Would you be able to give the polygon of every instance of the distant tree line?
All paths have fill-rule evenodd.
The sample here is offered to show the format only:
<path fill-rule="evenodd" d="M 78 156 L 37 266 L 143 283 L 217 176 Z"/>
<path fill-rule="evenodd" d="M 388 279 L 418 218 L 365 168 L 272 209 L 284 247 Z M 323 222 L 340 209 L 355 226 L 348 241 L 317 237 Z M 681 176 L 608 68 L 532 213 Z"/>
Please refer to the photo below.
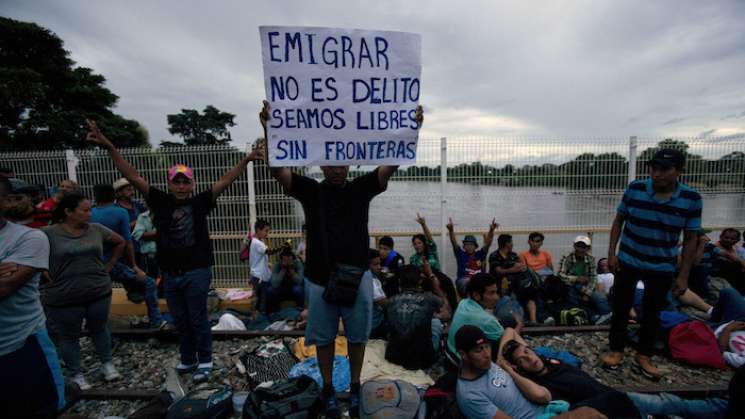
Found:
<path fill-rule="evenodd" d="M 449 182 L 454 182 L 513 187 L 552 187 L 578 190 L 585 189 L 621 189 L 626 186 L 628 177 L 628 162 L 627 157 L 615 152 L 598 154 L 584 153 L 567 162 L 559 164 L 548 163 L 518 167 L 511 164 L 498 167 L 477 162 L 466 163 L 447 168 L 447 177 Z M 734 188 L 745 188 L 745 152 L 736 151 L 715 160 L 708 160 L 699 155 L 689 153 L 687 143 L 670 139 L 666 139 L 655 146 L 644 150 L 637 157 L 637 176 L 648 174 L 647 163 L 659 148 L 677 148 L 685 153 L 687 160 L 683 181 L 689 184 L 708 187 L 721 186 L 730 186 Z M 442 167 L 412 166 L 398 171 L 393 178 L 415 181 L 439 181 Z"/>

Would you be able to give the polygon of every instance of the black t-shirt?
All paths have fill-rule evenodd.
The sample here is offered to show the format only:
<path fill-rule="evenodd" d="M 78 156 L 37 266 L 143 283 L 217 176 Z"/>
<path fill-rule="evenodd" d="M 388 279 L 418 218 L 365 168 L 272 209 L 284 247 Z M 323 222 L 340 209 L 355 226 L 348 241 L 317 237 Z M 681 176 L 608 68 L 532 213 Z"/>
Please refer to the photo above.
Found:
<path fill-rule="evenodd" d="M 567 401 L 573 406 L 591 406 L 610 418 L 619 418 L 640 417 L 640 414 L 632 402 L 625 393 L 619 392 L 601 383 L 579 368 L 566 364 L 554 359 L 543 359 L 547 369 L 547 374 L 541 375 L 525 374 L 528 378 L 549 390 L 553 399 Z"/>
<path fill-rule="evenodd" d="M 319 183 L 312 179 L 293 173 L 291 189 L 288 194 L 299 201 L 303 206 L 307 230 L 306 251 L 306 266 L 305 275 L 311 282 L 323 286 L 327 284 L 331 266 L 336 263 L 343 263 L 364 268 L 368 266 L 369 233 L 368 228 L 369 207 L 371 199 L 386 189 L 380 186 L 377 169 L 338 187 L 334 186 L 325 181 Z M 328 254 L 324 252 L 324 240 L 327 240 Z"/>
<path fill-rule="evenodd" d="M 153 222 L 157 232 L 157 257 L 160 268 L 166 272 L 180 272 L 213 266 L 214 261 L 212 246 L 209 235 L 207 216 L 214 207 L 214 202 L 211 189 L 206 190 L 182 202 L 177 202 L 174 196 L 151 186 L 148 195 L 148 204 L 154 215 Z"/>
<path fill-rule="evenodd" d="M 435 312 L 439 311 L 442 302 L 440 298 L 429 292 L 420 292 L 408 290 L 392 298 L 387 305 L 386 316 L 389 326 L 389 339 L 386 349 L 385 356 L 386 360 L 412 370 L 427 368 L 433 364 L 437 356 L 432 344 L 432 333 L 431 324 Z"/>
<path fill-rule="evenodd" d="M 506 258 L 497 250 L 490 254 L 488 259 L 489 267 L 489 272 L 494 275 L 496 275 L 495 269 L 498 267 L 504 269 L 508 269 L 513 267 L 519 260 L 518 255 L 514 252 L 509 252 Z"/>

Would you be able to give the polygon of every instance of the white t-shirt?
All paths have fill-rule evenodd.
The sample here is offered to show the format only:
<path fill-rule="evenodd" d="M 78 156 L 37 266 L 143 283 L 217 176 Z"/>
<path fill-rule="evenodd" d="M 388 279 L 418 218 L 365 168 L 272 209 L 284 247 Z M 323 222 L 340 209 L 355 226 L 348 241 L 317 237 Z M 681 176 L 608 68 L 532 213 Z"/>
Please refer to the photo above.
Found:
<path fill-rule="evenodd" d="M 382 285 L 379 279 L 374 276 L 372 277 L 373 281 L 373 300 L 375 301 L 379 301 L 386 298 L 386 295 L 383 290 Z"/>
<path fill-rule="evenodd" d="M 603 293 L 607 295 L 609 292 L 614 283 L 614 274 L 612 273 L 601 273 L 603 274 L 598 274 L 597 277 L 598 282 L 602 284 L 603 288 Z"/>
<path fill-rule="evenodd" d="M 250 273 L 252 277 L 259 278 L 261 282 L 268 282 L 271 277 L 271 273 L 269 269 L 268 263 L 267 246 L 260 240 L 256 238 L 252 238 L 250 246 L 249 253 Z"/>

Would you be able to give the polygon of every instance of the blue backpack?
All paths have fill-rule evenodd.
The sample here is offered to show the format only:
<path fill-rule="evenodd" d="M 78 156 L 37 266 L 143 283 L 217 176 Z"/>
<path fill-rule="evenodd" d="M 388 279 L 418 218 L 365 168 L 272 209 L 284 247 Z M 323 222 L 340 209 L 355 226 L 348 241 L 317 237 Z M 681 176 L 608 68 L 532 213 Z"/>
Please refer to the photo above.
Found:
<path fill-rule="evenodd" d="M 547 347 L 537 347 L 532 350 L 541 357 L 555 359 L 567 364 L 580 368 L 582 364 L 582 360 L 575 355 L 567 351 L 562 350 L 558 351 Z"/>

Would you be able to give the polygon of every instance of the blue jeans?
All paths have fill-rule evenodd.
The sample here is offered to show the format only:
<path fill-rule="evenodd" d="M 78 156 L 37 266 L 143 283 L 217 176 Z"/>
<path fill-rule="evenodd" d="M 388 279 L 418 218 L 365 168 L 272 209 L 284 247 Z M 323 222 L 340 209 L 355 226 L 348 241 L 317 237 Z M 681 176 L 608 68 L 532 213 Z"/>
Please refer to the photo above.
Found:
<path fill-rule="evenodd" d="M 502 296 L 497 302 L 494 308 L 493 313 L 501 325 L 505 327 L 516 327 L 517 323 L 513 314 L 521 321 L 524 319 L 524 310 L 518 301 L 508 296 Z M 539 304 L 537 300 L 535 304 Z"/>
<path fill-rule="evenodd" d="M 159 303 L 157 291 L 157 285 L 152 277 L 148 276 L 144 277 L 145 293 L 145 302 L 147 307 L 150 324 L 154 326 L 158 326 L 162 323 L 163 318 L 159 309 Z M 120 262 L 115 264 L 110 274 L 113 281 L 121 283 L 125 286 L 136 285 L 138 281 L 135 272 L 128 266 Z"/>
<path fill-rule="evenodd" d="M 738 291 L 733 288 L 723 288 L 720 292 L 719 298 L 712 311 L 711 317 L 710 321 L 714 323 L 723 323 L 733 321 L 745 321 L 745 299 Z"/>
<path fill-rule="evenodd" d="M 283 300 L 292 299 L 300 307 L 302 307 L 304 302 L 304 287 L 302 284 L 298 285 L 274 287 L 269 283 L 263 283 L 261 288 L 264 295 L 266 313 L 273 313 L 279 309 L 279 305 Z"/>
<path fill-rule="evenodd" d="M 208 363 L 212 361 L 212 339 L 207 310 L 207 298 L 212 276 L 210 267 L 191 270 L 179 275 L 164 273 L 164 290 L 169 310 L 179 334 L 179 347 L 181 364 L 192 365 L 197 362 L 202 363 Z"/>
<path fill-rule="evenodd" d="M 697 399 L 684 399 L 670 393 L 649 394 L 635 393 L 627 393 L 628 396 L 643 416 L 652 415 L 674 415 L 693 419 L 720 418 L 724 417 L 728 403 L 726 400 L 717 398 Z"/>
<path fill-rule="evenodd" d="M 4 412 L 3 417 L 10 418 L 32 417 L 39 418 L 57 418 L 57 412 L 65 406 L 64 390 L 64 384 L 57 352 L 45 329 L 29 336 L 22 347 L 12 352 L 0 356 L 0 370 L 3 378 L 0 382 L 0 405 Z"/>
<path fill-rule="evenodd" d="M 590 318 L 597 316 L 608 314 L 612 311 L 611 307 L 605 295 L 596 291 L 593 291 L 589 298 L 589 301 L 584 301 L 582 298 L 583 295 L 579 289 L 582 286 L 575 285 L 571 287 L 570 286 L 567 298 L 568 303 L 575 307 L 581 307 L 587 309 Z"/>
<path fill-rule="evenodd" d="M 440 355 L 441 349 L 441 340 L 444 328 L 444 327 L 440 319 L 433 318 L 431 322 L 432 343 L 436 354 Z"/>
<path fill-rule="evenodd" d="M 80 341 L 83 319 L 86 319 L 86 327 L 89 331 L 101 364 L 112 361 L 111 348 L 111 338 L 108 323 L 109 312 L 111 307 L 111 296 L 109 295 L 95 301 L 78 306 L 58 307 L 46 306 L 45 311 L 47 316 L 49 329 L 56 343 L 61 357 L 65 363 L 65 367 L 69 376 L 73 376 L 80 372 Z"/>

